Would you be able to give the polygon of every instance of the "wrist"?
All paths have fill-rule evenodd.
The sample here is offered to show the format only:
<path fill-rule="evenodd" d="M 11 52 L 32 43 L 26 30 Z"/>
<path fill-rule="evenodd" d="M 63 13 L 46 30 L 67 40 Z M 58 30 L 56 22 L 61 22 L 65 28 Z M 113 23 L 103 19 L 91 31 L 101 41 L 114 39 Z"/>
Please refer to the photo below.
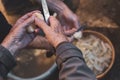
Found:
<path fill-rule="evenodd" d="M 10 52 L 14 57 L 16 50 L 17 52 L 18 48 L 14 43 L 10 43 L 3 41 L 1 44 L 2 46 L 6 48 L 6 49 L 10 51 Z"/>
<path fill-rule="evenodd" d="M 56 46 L 56 49 L 61 45 L 65 43 L 71 43 L 67 41 L 64 41 L 60 43 Z"/>
<path fill-rule="evenodd" d="M 54 46 L 56 49 L 58 45 L 65 42 L 70 42 L 66 39 L 63 40 L 57 41 L 56 41 L 54 45 Z"/>

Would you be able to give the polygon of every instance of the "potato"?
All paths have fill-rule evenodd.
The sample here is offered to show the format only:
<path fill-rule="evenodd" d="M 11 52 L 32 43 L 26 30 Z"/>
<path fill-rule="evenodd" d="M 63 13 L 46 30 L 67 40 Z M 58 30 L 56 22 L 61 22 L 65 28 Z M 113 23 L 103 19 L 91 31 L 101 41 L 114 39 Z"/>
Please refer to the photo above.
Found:
<path fill-rule="evenodd" d="M 41 18 L 39 19 L 44 20 L 44 18 L 42 14 L 40 13 L 35 13 L 36 17 Z"/>

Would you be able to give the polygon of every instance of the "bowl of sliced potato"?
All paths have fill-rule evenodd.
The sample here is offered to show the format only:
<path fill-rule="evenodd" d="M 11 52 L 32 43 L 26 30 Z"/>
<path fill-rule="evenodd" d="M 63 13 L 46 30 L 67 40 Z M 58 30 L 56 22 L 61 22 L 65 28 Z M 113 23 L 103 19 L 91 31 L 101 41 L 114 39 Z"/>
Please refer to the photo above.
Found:
<path fill-rule="evenodd" d="M 105 36 L 101 33 L 94 31 L 89 30 L 85 30 L 84 32 L 83 30 L 82 37 L 80 38 L 78 38 L 74 37 L 73 44 L 76 46 L 82 51 L 84 59 L 85 59 L 85 61 L 88 66 L 95 74 L 98 79 L 104 77 L 112 67 L 115 59 L 115 51 L 113 46 L 110 40 Z M 75 36 L 81 36 L 79 33 L 78 35 Z"/>

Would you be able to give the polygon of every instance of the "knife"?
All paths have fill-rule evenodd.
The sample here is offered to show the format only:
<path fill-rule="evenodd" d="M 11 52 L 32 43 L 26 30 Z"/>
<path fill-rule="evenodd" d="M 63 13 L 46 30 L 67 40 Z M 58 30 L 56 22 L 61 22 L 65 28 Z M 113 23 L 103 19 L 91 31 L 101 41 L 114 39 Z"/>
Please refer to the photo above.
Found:
<path fill-rule="evenodd" d="M 49 10 L 48 7 L 46 0 L 41 0 L 42 7 L 44 16 L 44 18 L 47 24 L 49 23 L 48 20 L 50 16 Z"/>

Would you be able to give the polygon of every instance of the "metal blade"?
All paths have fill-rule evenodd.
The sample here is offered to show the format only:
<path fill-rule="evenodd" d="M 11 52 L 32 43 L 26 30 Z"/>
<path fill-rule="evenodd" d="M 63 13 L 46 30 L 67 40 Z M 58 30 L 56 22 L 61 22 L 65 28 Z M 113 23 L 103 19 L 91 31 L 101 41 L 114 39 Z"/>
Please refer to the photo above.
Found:
<path fill-rule="evenodd" d="M 46 0 L 41 0 L 41 2 L 42 6 L 45 19 L 45 20 L 48 25 L 48 20 L 50 16 L 49 9 L 48 11 L 48 6 Z"/>

